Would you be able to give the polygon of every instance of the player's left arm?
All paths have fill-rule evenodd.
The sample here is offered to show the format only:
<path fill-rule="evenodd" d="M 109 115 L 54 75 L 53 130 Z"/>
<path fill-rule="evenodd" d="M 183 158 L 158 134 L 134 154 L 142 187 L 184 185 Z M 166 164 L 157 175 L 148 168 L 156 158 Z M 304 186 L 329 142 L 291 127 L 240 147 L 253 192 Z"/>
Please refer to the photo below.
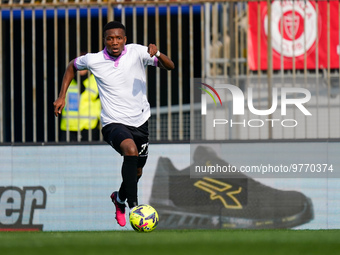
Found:
<path fill-rule="evenodd" d="M 160 52 L 159 52 L 159 56 L 157 56 L 158 51 L 159 51 L 157 47 L 155 44 L 149 44 L 148 48 L 148 52 L 150 55 L 150 57 L 156 56 L 158 59 L 158 67 L 163 68 L 161 69 L 172 70 L 176 67 L 175 66 L 172 60 L 164 54 Z"/>

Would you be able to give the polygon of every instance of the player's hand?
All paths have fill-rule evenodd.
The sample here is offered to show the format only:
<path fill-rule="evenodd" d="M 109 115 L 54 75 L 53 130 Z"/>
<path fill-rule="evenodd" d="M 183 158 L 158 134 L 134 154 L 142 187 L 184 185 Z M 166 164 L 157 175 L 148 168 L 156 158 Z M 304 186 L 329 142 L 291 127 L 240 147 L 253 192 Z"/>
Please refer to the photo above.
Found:
<path fill-rule="evenodd" d="M 150 57 L 152 57 L 156 54 L 158 50 L 156 45 L 154 44 L 149 44 L 148 47 L 148 51 L 147 51 L 150 55 Z"/>
<path fill-rule="evenodd" d="M 59 115 L 60 115 L 65 105 L 65 100 L 64 98 L 60 98 L 60 97 L 53 103 L 54 107 L 54 113 L 57 118 L 58 116 Z"/>

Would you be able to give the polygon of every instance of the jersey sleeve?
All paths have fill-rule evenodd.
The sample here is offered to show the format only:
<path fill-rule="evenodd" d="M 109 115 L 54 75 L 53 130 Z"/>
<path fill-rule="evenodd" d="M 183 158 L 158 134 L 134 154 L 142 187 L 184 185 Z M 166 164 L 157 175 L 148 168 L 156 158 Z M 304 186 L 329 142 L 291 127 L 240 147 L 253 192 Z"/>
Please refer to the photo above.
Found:
<path fill-rule="evenodd" d="M 88 68 L 88 61 L 87 54 L 85 55 L 83 55 L 76 58 L 74 62 L 74 67 L 78 70 L 87 70 Z"/>
<path fill-rule="evenodd" d="M 153 56 L 154 57 L 150 57 L 150 54 L 146 51 L 149 49 L 145 46 L 140 46 L 139 51 L 141 57 L 143 61 L 144 66 L 145 66 L 149 65 L 158 67 L 158 61 L 157 57 Z"/>

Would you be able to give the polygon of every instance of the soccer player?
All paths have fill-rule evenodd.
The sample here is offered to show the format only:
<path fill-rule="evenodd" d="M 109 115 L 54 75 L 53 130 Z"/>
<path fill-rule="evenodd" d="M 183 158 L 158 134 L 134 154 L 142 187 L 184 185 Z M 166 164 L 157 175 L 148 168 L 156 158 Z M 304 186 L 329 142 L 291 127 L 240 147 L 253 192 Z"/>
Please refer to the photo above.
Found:
<path fill-rule="evenodd" d="M 75 75 L 76 71 L 85 70 L 90 70 L 95 77 L 98 87 L 102 108 L 101 114 L 102 132 L 105 141 L 124 157 L 121 171 L 122 175 L 122 182 L 119 191 L 112 192 L 111 197 L 116 209 L 116 220 L 120 226 L 125 226 L 126 222 L 125 216 L 126 200 L 130 209 L 138 205 L 137 194 L 137 183 L 142 174 L 142 169 L 146 162 L 148 154 L 149 135 L 148 130 L 148 119 L 150 116 L 150 106 L 147 99 L 146 90 L 146 80 L 145 67 L 148 65 L 159 67 L 163 69 L 170 70 L 174 69 L 174 63 L 164 54 L 159 51 L 156 45 L 150 43 L 148 47 L 136 44 L 126 44 L 127 40 L 125 26 L 119 22 L 113 21 L 106 24 L 103 31 L 105 49 L 97 53 L 90 53 L 73 59 L 68 65 L 63 78 L 59 96 L 54 103 L 54 112 L 56 117 L 60 114 L 65 105 L 65 101 L 66 93 L 70 83 Z"/>

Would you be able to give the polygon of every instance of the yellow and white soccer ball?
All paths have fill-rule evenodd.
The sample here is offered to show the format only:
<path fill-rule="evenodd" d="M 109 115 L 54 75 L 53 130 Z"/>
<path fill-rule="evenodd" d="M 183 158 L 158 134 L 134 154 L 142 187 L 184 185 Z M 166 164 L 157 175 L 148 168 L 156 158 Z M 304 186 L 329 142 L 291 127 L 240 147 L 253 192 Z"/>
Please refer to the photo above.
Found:
<path fill-rule="evenodd" d="M 144 204 L 134 207 L 130 213 L 130 218 L 129 216 L 130 223 L 133 229 L 138 232 L 150 232 L 154 230 L 158 224 L 159 220 L 159 217 L 157 212 L 152 206 Z"/>

